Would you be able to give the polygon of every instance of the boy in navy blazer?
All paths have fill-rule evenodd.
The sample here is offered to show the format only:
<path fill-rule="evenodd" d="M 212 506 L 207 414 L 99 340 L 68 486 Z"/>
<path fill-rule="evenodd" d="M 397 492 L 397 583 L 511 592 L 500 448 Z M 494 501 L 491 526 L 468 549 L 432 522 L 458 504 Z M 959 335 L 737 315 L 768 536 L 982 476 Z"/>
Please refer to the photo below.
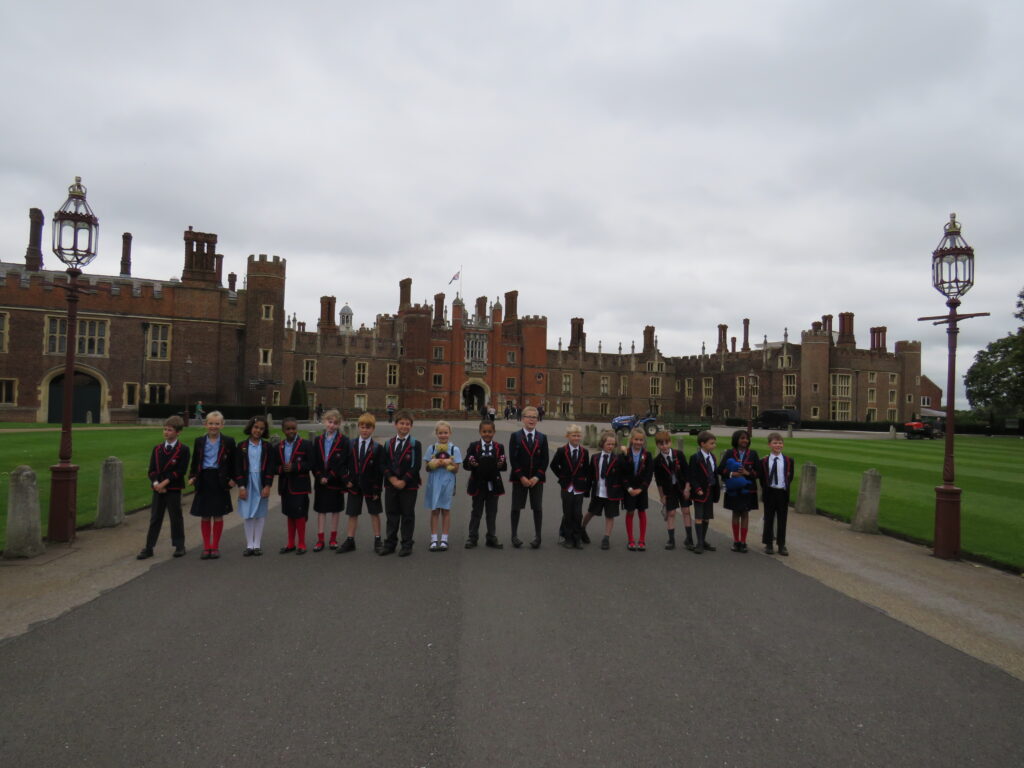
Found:
<path fill-rule="evenodd" d="M 697 544 L 692 551 L 696 554 L 701 554 L 705 551 L 715 551 L 717 548 L 707 542 L 706 536 L 710 520 L 714 517 L 713 506 L 720 498 L 721 488 L 714 453 L 716 442 L 716 436 L 708 431 L 703 431 L 697 436 L 699 448 L 690 458 L 687 473 L 687 479 L 690 485 L 693 505 L 694 528 L 697 538 Z"/>
<path fill-rule="evenodd" d="M 370 516 L 374 539 L 374 551 L 379 554 L 383 547 L 380 518 L 383 508 L 381 499 L 386 455 L 384 447 L 373 439 L 376 421 L 374 415 L 367 412 L 360 416 L 357 423 L 359 437 L 351 441 L 349 466 L 350 470 L 347 482 L 349 496 L 346 507 L 347 523 L 347 538 L 336 551 L 340 554 L 352 551 L 356 548 L 355 539 L 359 517 L 364 503 Z"/>
<path fill-rule="evenodd" d="M 181 557 L 185 555 L 184 523 L 181 508 L 181 493 L 184 487 L 186 471 L 189 465 L 190 449 L 178 439 L 184 425 L 181 417 L 175 415 L 168 418 L 163 425 L 163 441 L 154 447 L 151 454 L 148 474 L 153 491 L 150 522 L 145 545 L 136 559 L 146 559 L 153 556 L 166 511 L 170 521 L 171 541 L 174 548 L 174 557 Z"/>
<path fill-rule="evenodd" d="M 395 413 L 396 436 L 389 440 L 385 446 L 386 456 L 384 470 L 385 489 L 384 502 L 387 525 L 386 536 L 383 547 L 378 554 L 387 555 L 394 553 L 398 544 L 399 528 L 401 531 L 401 546 L 399 557 L 405 557 L 412 553 L 415 518 L 415 504 L 420 484 L 420 470 L 422 463 L 422 445 L 409 434 L 414 422 L 410 411 L 401 410 Z"/>
<path fill-rule="evenodd" d="M 278 489 L 281 500 L 281 510 L 288 520 L 288 544 L 279 550 L 280 555 L 295 552 L 299 555 L 306 554 L 305 537 L 305 528 L 308 517 L 309 499 L 312 489 L 310 474 L 313 468 L 314 458 L 311 444 L 298 436 L 298 425 L 296 419 L 289 417 L 282 419 L 282 427 L 285 437 L 278 445 L 277 469 L 280 477 Z"/>
<path fill-rule="evenodd" d="M 692 527 L 690 513 L 690 490 L 687 480 L 687 467 L 685 454 L 680 450 L 671 449 L 671 434 L 663 430 L 654 435 L 658 450 L 653 459 L 655 481 L 661 502 L 664 506 L 664 517 L 667 525 L 668 541 L 664 547 L 670 550 L 675 549 L 675 512 L 681 508 L 686 535 L 684 545 L 687 549 L 693 550 Z"/>
<path fill-rule="evenodd" d="M 581 445 L 582 431 L 578 425 L 573 424 L 567 429 L 566 436 L 568 441 L 566 445 L 555 452 L 550 465 L 552 473 L 556 476 L 561 487 L 561 495 L 563 515 L 561 526 L 564 533 L 563 546 L 568 549 L 582 549 L 582 513 L 583 499 L 589 492 L 591 484 L 591 471 L 588 450 Z"/>
<path fill-rule="evenodd" d="M 523 428 L 511 435 L 509 447 L 510 481 L 512 485 L 511 523 L 512 545 L 519 549 L 523 543 L 518 537 L 520 511 L 525 507 L 528 496 L 534 519 L 535 537 L 530 543 L 531 548 L 538 549 L 541 543 L 543 485 L 549 462 L 548 442 L 546 436 L 537 430 L 538 409 L 530 405 L 522 410 Z"/>
<path fill-rule="evenodd" d="M 763 536 L 764 550 L 766 554 L 774 554 L 773 542 L 777 542 L 779 555 L 788 556 L 786 545 L 786 529 L 791 486 L 794 474 L 794 463 L 792 458 L 783 455 L 783 439 L 780 433 L 774 432 L 768 436 L 770 454 L 759 462 L 758 474 L 763 490 L 763 498 L 765 506 Z"/>
<path fill-rule="evenodd" d="M 340 514 L 344 508 L 350 463 L 349 439 L 338 430 L 342 415 L 338 410 L 332 409 L 324 412 L 322 420 L 326 430 L 313 440 L 313 473 L 315 480 L 314 509 L 317 513 L 317 541 L 313 549 L 314 553 L 325 549 L 325 526 L 327 514 L 331 514 L 331 524 L 329 544 L 331 550 L 337 549 L 337 536 Z"/>
<path fill-rule="evenodd" d="M 623 455 L 617 448 L 617 437 L 613 431 L 605 430 L 599 437 L 600 450 L 594 454 L 590 462 L 591 500 L 587 513 L 583 520 L 583 533 L 581 537 L 584 543 L 590 543 L 585 529 L 590 520 L 603 514 L 605 518 L 605 529 L 600 548 L 607 551 L 610 547 L 610 536 L 613 530 L 615 518 L 619 516 L 619 507 L 625 493 L 623 473 Z"/>
<path fill-rule="evenodd" d="M 479 424 L 480 440 L 470 443 L 462 466 L 471 473 L 467 486 L 467 493 L 472 499 L 472 504 L 468 538 L 465 545 L 467 549 L 475 548 L 478 544 L 480 518 L 486 513 L 486 547 L 498 549 L 503 548 L 496 536 L 496 521 L 498 498 L 505 494 L 501 474 L 508 468 L 504 446 L 494 441 L 495 427 L 493 421 L 485 420 Z"/>

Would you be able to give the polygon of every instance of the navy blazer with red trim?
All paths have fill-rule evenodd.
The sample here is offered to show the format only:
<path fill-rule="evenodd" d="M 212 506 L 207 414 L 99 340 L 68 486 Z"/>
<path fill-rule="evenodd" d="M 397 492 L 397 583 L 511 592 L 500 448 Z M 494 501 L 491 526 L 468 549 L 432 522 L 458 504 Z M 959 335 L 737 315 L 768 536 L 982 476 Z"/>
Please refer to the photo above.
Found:
<path fill-rule="evenodd" d="M 673 492 L 673 487 L 672 477 L 676 478 L 675 490 L 681 495 L 687 482 L 686 471 L 686 455 L 681 451 L 670 448 L 670 458 L 666 458 L 660 451 L 653 457 L 653 476 L 656 484 L 663 493 Z"/>
<path fill-rule="evenodd" d="M 221 434 L 219 438 L 220 443 L 217 460 L 217 467 L 220 483 L 224 490 L 229 490 L 231 487 L 230 483 L 234 481 L 238 474 L 237 469 L 237 454 L 235 440 L 229 436 Z M 193 478 L 202 471 L 207 436 L 203 435 L 196 438 L 193 446 L 188 478 Z"/>
<path fill-rule="evenodd" d="M 169 480 L 166 490 L 183 490 L 186 472 L 189 465 L 190 449 L 179 439 L 170 452 L 164 450 L 165 441 L 155 446 L 151 454 L 148 473 L 151 482 L 161 482 Z"/>
<path fill-rule="evenodd" d="M 314 458 L 311 442 L 296 436 L 291 456 L 291 471 L 285 471 L 285 450 L 286 440 L 281 440 L 277 447 L 277 471 L 280 477 L 278 488 L 279 495 L 307 495 L 311 493 L 311 483 L 310 474 L 312 470 Z"/>
<path fill-rule="evenodd" d="M 550 469 L 557 479 L 559 484 L 563 489 L 568 489 L 571 484 L 575 492 L 589 493 L 592 483 L 592 471 L 588 449 L 580 445 L 577 461 L 573 463 L 571 455 L 572 446 L 567 443 L 564 447 L 556 450 L 550 464 Z"/>
<path fill-rule="evenodd" d="M 397 435 L 385 443 L 385 456 L 384 477 L 388 478 L 395 477 L 406 482 L 404 490 L 411 490 L 418 489 L 421 484 L 420 472 L 422 461 L 422 444 L 410 435 L 405 438 L 406 444 L 400 456 L 396 454 L 395 447 L 398 439 Z"/>
<path fill-rule="evenodd" d="M 624 464 L 625 460 L 622 453 L 617 451 L 610 454 L 611 458 L 604 479 L 605 479 L 607 498 L 612 501 L 621 501 L 625 494 L 624 475 Z M 604 454 L 599 451 L 593 454 L 590 461 L 592 486 L 588 495 L 596 497 L 599 485 L 599 477 L 601 470 L 601 459 Z"/>
<path fill-rule="evenodd" d="M 328 481 L 326 487 L 335 490 L 346 490 L 351 471 L 351 458 L 349 446 L 349 438 L 337 431 L 329 455 L 325 449 L 326 443 L 325 434 L 320 434 L 314 439 L 313 448 L 313 473 L 318 487 L 322 478 L 326 477 Z"/>
<path fill-rule="evenodd" d="M 709 472 L 703 458 L 703 453 L 699 450 L 690 456 L 687 472 L 687 479 L 691 487 L 691 500 L 698 503 L 719 502 L 721 489 L 721 482 L 714 482 L 715 474 Z M 711 461 L 715 462 L 713 454 Z M 717 472 L 717 462 L 714 470 Z"/>
<path fill-rule="evenodd" d="M 517 482 L 523 477 L 530 478 L 537 477 L 542 484 L 545 480 L 545 473 L 549 464 L 549 455 L 547 437 L 539 431 L 533 431 L 535 436 L 533 450 L 528 447 L 525 430 L 520 429 L 511 435 L 509 447 L 510 481 Z"/>
<path fill-rule="evenodd" d="M 758 476 L 762 486 L 763 492 L 771 487 L 769 478 L 772 453 L 758 462 Z M 784 469 L 784 477 L 785 489 L 788 494 L 791 487 L 794 475 L 794 460 L 782 453 Z"/>
<path fill-rule="evenodd" d="M 359 449 L 361 438 L 355 438 L 350 440 L 349 476 L 348 481 L 352 484 L 348 489 L 349 494 L 372 498 L 380 497 L 382 490 L 385 464 L 387 460 L 385 448 L 371 437 L 369 450 L 361 463 L 359 459 Z"/>
<path fill-rule="evenodd" d="M 270 487 L 273 483 L 274 478 L 277 473 L 276 459 L 277 453 L 274 448 L 267 440 L 260 439 L 260 471 L 262 487 Z M 250 468 L 248 448 L 251 440 L 247 439 L 238 446 L 238 451 L 236 484 L 243 487 L 247 485 Z"/>
<path fill-rule="evenodd" d="M 650 485 L 653 475 L 653 466 L 650 452 L 643 448 L 641 452 L 638 466 L 634 467 L 633 449 L 627 445 L 623 458 L 624 466 L 622 473 L 624 482 L 627 488 L 646 490 Z"/>
<path fill-rule="evenodd" d="M 467 485 L 467 494 L 471 496 L 478 496 L 481 492 L 494 496 L 504 495 L 504 487 L 502 478 L 500 473 L 507 469 L 507 459 L 504 446 L 496 441 L 491 441 L 494 460 L 492 466 L 481 465 L 480 460 L 483 455 L 482 439 L 469 444 L 463 463 L 463 468 L 471 472 Z M 492 485 L 488 491 L 488 483 Z"/>

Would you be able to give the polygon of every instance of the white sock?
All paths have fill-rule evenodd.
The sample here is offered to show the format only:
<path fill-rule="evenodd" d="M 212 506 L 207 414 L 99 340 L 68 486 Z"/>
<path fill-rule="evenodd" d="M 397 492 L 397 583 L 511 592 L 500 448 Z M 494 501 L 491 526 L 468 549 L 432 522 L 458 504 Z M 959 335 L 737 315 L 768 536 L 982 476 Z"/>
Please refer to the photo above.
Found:
<path fill-rule="evenodd" d="M 437 543 L 439 539 L 438 538 L 438 534 L 431 534 L 431 539 L 432 543 Z"/>
<path fill-rule="evenodd" d="M 261 541 L 266 520 L 265 516 L 253 520 L 252 549 L 261 548 Z"/>
<path fill-rule="evenodd" d="M 441 537 L 441 541 L 447 543 L 448 541 L 449 535 L 447 534 L 442 534 Z"/>
<path fill-rule="evenodd" d="M 253 536 L 253 524 L 255 520 L 246 518 L 243 522 L 246 538 L 246 548 L 252 549 L 254 545 L 252 544 Z"/>

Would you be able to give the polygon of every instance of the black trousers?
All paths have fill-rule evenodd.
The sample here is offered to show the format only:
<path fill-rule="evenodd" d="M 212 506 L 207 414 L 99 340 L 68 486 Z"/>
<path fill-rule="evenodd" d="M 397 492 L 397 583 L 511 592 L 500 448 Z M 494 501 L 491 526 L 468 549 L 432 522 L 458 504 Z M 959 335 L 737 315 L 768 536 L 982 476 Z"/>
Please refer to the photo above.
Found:
<path fill-rule="evenodd" d="M 499 496 L 486 491 L 482 491 L 472 498 L 471 516 L 469 526 L 469 539 L 476 542 L 479 537 L 479 527 L 482 515 L 486 514 L 486 529 L 488 538 L 494 538 L 496 534 L 496 519 Z"/>
<path fill-rule="evenodd" d="M 786 531 L 789 503 L 789 489 L 778 489 L 767 487 L 764 493 L 764 502 L 765 508 L 762 540 L 765 545 L 771 545 L 774 539 L 781 546 L 785 546 L 786 538 Z"/>
<path fill-rule="evenodd" d="M 399 530 L 401 534 L 401 548 L 411 548 L 413 544 L 413 537 L 415 525 L 415 506 L 418 493 L 418 489 L 397 489 L 389 485 L 384 490 L 384 503 L 386 519 L 386 535 L 384 543 L 386 547 L 393 548 L 397 546 Z"/>
<path fill-rule="evenodd" d="M 171 535 L 171 542 L 174 547 L 184 547 L 185 539 L 183 517 L 181 509 L 181 491 L 170 490 L 164 493 L 158 493 L 154 491 L 151 507 L 150 523 L 147 535 L 146 544 L 146 549 L 153 549 L 159 537 L 166 511 L 170 521 Z"/>
<path fill-rule="evenodd" d="M 540 539 L 543 515 L 542 506 L 544 483 L 539 483 L 529 488 L 523 486 L 516 480 L 512 488 L 511 523 L 512 536 L 517 537 L 520 518 L 520 512 L 525 506 L 528 497 L 533 514 L 536 539 Z"/>
<path fill-rule="evenodd" d="M 560 491 L 562 504 L 563 515 L 561 525 L 562 536 L 566 539 L 574 541 L 581 538 L 583 529 L 582 524 L 584 494 L 569 493 L 564 489 Z"/>

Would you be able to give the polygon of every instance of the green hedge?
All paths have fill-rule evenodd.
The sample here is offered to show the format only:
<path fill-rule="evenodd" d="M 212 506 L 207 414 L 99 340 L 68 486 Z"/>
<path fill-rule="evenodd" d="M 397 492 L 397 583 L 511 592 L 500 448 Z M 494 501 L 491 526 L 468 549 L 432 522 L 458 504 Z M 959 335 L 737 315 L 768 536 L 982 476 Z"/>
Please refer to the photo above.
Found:
<path fill-rule="evenodd" d="M 203 409 L 206 414 L 215 410 L 221 412 L 226 420 L 246 420 L 255 415 L 264 415 L 269 411 L 277 422 L 286 415 L 305 420 L 309 418 L 309 409 L 305 406 L 280 405 L 271 407 L 256 405 L 223 405 L 212 403 L 204 403 Z M 139 419 L 163 419 L 175 414 L 183 415 L 186 407 L 182 404 L 166 403 L 162 404 L 142 403 L 139 409 Z M 188 412 L 190 419 L 195 411 L 191 409 Z"/>

